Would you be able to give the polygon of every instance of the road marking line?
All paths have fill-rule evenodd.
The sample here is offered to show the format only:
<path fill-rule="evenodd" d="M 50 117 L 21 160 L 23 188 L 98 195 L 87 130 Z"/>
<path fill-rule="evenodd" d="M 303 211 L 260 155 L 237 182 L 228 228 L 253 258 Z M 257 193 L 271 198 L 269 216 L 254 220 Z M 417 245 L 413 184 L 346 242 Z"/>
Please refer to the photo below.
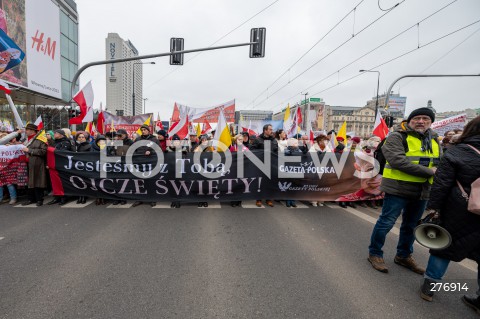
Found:
<path fill-rule="evenodd" d="M 258 209 L 265 208 L 265 206 L 263 206 L 263 203 L 261 207 L 257 207 L 256 205 L 256 201 L 242 201 L 241 206 L 242 208 L 253 209 Z"/>
<path fill-rule="evenodd" d="M 87 200 L 85 204 L 77 204 L 76 201 L 71 202 L 66 204 L 60 207 L 65 208 L 83 208 L 93 203 L 94 202 L 93 198 L 92 200 Z"/>
<path fill-rule="evenodd" d="M 0 237 L 0 240 L 2 240 L 6 237 Z"/>
<path fill-rule="evenodd" d="M 341 207 L 336 204 L 328 203 L 324 203 L 325 206 L 329 208 L 336 209 L 340 209 Z"/>
<path fill-rule="evenodd" d="M 170 202 L 166 203 L 168 202 L 157 202 L 156 206 L 152 207 L 154 209 L 171 209 L 172 207 L 171 208 L 171 204 Z"/>
<path fill-rule="evenodd" d="M 358 217 L 375 225 L 377 220 L 377 219 L 370 216 L 356 209 L 349 207 L 348 207 L 344 210 Z M 466 259 L 458 263 L 460 265 L 472 271 L 476 272 L 478 268 L 478 265 L 473 261 Z M 399 234 L 400 229 L 396 226 L 394 226 L 390 231 L 398 236 Z M 414 243 L 416 247 L 416 248 L 420 248 L 424 250 L 428 250 L 429 249 L 419 244 L 415 241 Z"/>

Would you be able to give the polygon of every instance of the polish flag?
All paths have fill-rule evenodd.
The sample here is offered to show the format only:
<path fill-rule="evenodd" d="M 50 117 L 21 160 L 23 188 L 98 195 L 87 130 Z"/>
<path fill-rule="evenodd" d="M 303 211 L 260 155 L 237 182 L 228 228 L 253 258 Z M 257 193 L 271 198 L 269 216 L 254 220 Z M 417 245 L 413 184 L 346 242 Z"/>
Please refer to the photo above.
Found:
<path fill-rule="evenodd" d="M 97 118 L 97 130 L 99 133 L 103 135 L 105 130 L 104 129 L 104 125 L 105 119 L 103 113 L 102 105 L 100 102 L 100 111 Z"/>
<path fill-rule="evenodd" d="M 34 125 L 36 125 L 38 129 L 38 131 L 42 130 L 44 126 L 43 121 L 41 115 L 36 119 L 36 122 L 35 120 Z"/>
<path fill-rule="evenodd" d="M 0 90 L 5 92 L 5 94 L 11 94 L 11 90 L 9 89 L 9 85 L 5 82 L 2 80 L 0 80 Z"/>
<path fill-rule="evenodd" d="M 91 81 L 90 81 L 72 98 L 80 107 L 80 115 L 69 120 L 69 125 L 76 124 L 81 124 L 84 122 L 93 121 L 93 107 L 92 109 L 94 97 Z M 87 116 L 91 116 L 90 120 L 84 120 Z"/>
<path fill-rule="evenodd" d="M 380 116 L 380 112 L 377 112 L 377 114 L 373 131 L 373 134 L 381 138 L 382 140 L 385 139 L 389 132 L 389 129 L 386 123 L 382 117 Z"/>
<path fill-rule="evenodd" d="M 188 115 L 184 118 L 180 118 L 180 121 L 173 123 L 168 133 L 170 137 L 171 139 L 175 133 L 176 134 L 181 138 L 179 139 L 183 139 L 188 136 L 189 132 L 189 126 Z"/>
<path fill-rule="evenodd" d="M 204 122 L 204 128 L 201 133 L 202 135 L 210 133 L 212 130 L 212 128 L 209 122 L 205 119 Z"/>
<path fill-rule="evenodd" d="M 164 128 L 163 124 L 160 119 L 159 112 L 157 115 L 157 121 L 155 123 L 155 129 L 156 131 L 163 130 L 164 130 Z"/>
<path fill-rule="evenodd" d="M 296 120 L 297 126 L 302 123 L 303 119 L 302 121 L 302 116 L 300 107 L 297 107 L 297 115 Z"/>
<path fill-rule="evenodd" d="M 313 130 L 310 130 L 310 132 L 309 139 L 312 144 L 314 143 L 314 134 Z"/>

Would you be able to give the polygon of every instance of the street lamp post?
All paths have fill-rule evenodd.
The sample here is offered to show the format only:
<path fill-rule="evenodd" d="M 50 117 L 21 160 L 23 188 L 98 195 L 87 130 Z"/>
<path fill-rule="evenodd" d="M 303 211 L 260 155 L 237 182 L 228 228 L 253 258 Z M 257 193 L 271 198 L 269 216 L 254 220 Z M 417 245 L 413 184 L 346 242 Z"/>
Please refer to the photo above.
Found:
<path fill-rule="evenodd" d="M 309 103 L 308 105 L 307 100 L 308 92 L 300 94 L 304 95 L 305 107 L 306 112 L 305 113 L 305 118 L 306 122 L 305 129 L 308 135 L 309 133 L 309 112 L 310 114 Z"/>
<path fill-rule="evenodd" d="M 133 62 L 132 77 L 132 115 L 135 116 L 135 65 L 142 64 L 155 64 L 155 62 L 135 62 L 134 64 Z"/>
<path fill-rule="evenodd" d="M 374 72 L 378 74 L 377 83 L 376 103 L 375 108 L 375 114 L 374 121 L 375 123 L 376 119 L 378 113 L 378 109 L 379 91 L 379 83 L 380 73 L 379 71 L 369 70 L 359 70 L 359 72 L 370 72 L 374 73 Z"/>
<path fill-rule="evenodd" d="M 148 98 L 143 98 L 144 106 L 143 112 L 145 115 L 146 111 L 146 100 L 147 102 Z"/>

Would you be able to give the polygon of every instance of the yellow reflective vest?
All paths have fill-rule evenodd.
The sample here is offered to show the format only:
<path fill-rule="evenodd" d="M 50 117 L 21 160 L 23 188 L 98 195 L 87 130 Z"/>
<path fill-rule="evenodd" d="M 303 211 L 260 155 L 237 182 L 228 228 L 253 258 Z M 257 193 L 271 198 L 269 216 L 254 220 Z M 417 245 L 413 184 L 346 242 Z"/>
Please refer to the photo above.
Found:
<path fill-rule="evenodd" d="M 434 139 L 431 140 L 432 149 L 431 153 L 427 151 L 422 151 L 422 144 L 421 140 L 417 138 L 410 135 L 407 135 L 406 141 L 408 146 L 408 150 L 405 155 L 409 159 L 412 164 L 423 165 L 430 168 L 434 166 L 434 159 L 436 163 L 439 159 L 440 153 L 439 146 L 438 142 Z M 383 178 L 386 178 L 403 181 L 419 183 L 423 183 L 428 180 L 431 185 L 433 182 L 433 175 L 430 178 L 411 175 L 402 171 L 392 168 L 387 161 L 383 173 Z"/>

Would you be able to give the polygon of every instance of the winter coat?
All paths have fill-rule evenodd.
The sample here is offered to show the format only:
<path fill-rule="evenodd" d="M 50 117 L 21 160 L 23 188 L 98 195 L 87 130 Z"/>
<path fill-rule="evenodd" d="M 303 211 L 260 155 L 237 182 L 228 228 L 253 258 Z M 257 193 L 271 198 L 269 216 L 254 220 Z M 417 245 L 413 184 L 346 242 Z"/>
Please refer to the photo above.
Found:
<path fill-rule="evenodd" d="M 448 248 L 441 250 L 431 250 L 430 254 L 443 258 L 458 262 L 466 258 L 472 259 L 480 263 L 480 215 L 473 214 L 467 210 L 467 203 L 461 195 L 461 191 L 455 181 L 458 180 L 467 193 L 470 194 L 470 186 L 473 181 L 480 177 L 480 155 L 465 144 L 469 144 L 480 150 L 480 136 L 475 136 L 467 139 L 462 143 L 450 147 L 443 157 L 436 172 L 428 206 L 430 208 L 439 210 L 440 214 L 441 224 L 445 229 L 449 231 L 452 237 L 452 244 Z"/>
<path fill-rule="evenodd" d="M 47 184 L 46 161 L 46 154 L 48 146 L 43 142 L 35 138 L 27 147 L 29 150 L 27 154 L 28 158 L 28 188 L 46 188 Z"/>
<path fill-rule="evenodd" d="M 106 139 L 104 135 L 98 134 L 96 140 L 95 139 L 95 143 L 92 144 L 92 151 L 95 152 L 100 152 L 100 147 L 98 146 L 98 142 L 102 140 L 104 140 L 106 143 Z"/>
<path fill-rule="evenodd" d="M 413 164 L 406 156 L 405 144 L 403 135 L 407 136 L 408 135 L 421 139 L 421 135 L 406 125 L 400 125 L 397 130 L 388 136 L 385 143 L 381 149 L 386 160 L 392 168 L 402 171 L 411 175 L 428 178 L 433 176 L 433 172 L 430 168 L 417 164 Z M 380 189 L 384 192 L 390 194 L 411 199 L 427 200 L 429 196 L 431 185 L 428 181 L 421 183 L 395 180 L 383 177 Z M 438 135 L 430 129 L 432 139 L 436 139 Z M 442 153 L 439 146 L 440 157 Z"/>
<path fill-rule="evenodd" d="M 263 134 L 261 134 L 254 140 L 250 148 L 250 150 L 260 149 L 264 149 L 265 147 L 265 141 L 270 141 L 271 145 L 271 151 L 274 152 L 278 152 L 278 143 L 276 139 L 274 137 L 270 136 L 266 136 Z"/>
<path fill-rule="evenodd" d="M 308 149 L 307 148 L 303 146 L 299 147 L 295 147 L 289 146 L 284 150 L 284 154 L 288 156 L 300 156 L 307 153 L 308 151 Z"/>
<path fill-rule="evenodd" d="M 158 146 L 159 146 L 159 142 L 157 138 L 152 135 L 147 135 L 149 136 L 140 135 L 135 141 L 135 142 L 144 141 L 148 141 L 152 143 L 157 145 Z M 152 156 L 155 152 L 155 151 L 152 147 L 146 146 L 140 146 L 135 150 L 135 154 L 144 155 L 149 150 Z"/>
<path fill-rule="evenodd" d="M 55 146 L 54 146 L 56 150 L 75 151 L 75 148 L 71 141 L 71 140 L 66 137 L 64 137 L 60 139 L 55 139 Z"/>
<path fill-rule="evenodd" d="M 77 142 L 76 147 L 76 151 L 79 152 L 91 152 L 92 150 L 92 145 L 88 142 L 84 142 L 79 144 Z"/>

